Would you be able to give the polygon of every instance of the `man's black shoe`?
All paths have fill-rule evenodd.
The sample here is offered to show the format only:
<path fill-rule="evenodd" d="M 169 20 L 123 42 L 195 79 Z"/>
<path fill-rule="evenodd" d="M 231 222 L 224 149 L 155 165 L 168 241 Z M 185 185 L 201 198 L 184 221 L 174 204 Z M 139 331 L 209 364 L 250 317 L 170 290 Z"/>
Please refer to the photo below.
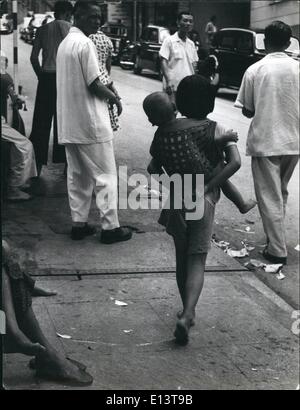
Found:
<path fill-rule="evenodd" d="M 72 240 L 81 240 L 88 236 L 94 235 L 96 232 L 96 228 L 87 224 L 86 224 L 82 227 L 72 227 L 71 236 Z"/>
<path fill-rule="evenodd" d="M 131 239 L 132 237 L 132 231 L 126 228 L 125 228 L 120 227 L 112 230 L 102 230 L 101 237 L 101 242 L 105 244 L 112 244 L 118 242 L 127 241 Z"/>
<path fill-rule="evenodd" d="M 263 257 L 270 262 L 274 264 L 281 264 L 286 265 L 287 263 L 287 257 L 279 257 L 269 254 L 266 249 L 262 252 Z"/>

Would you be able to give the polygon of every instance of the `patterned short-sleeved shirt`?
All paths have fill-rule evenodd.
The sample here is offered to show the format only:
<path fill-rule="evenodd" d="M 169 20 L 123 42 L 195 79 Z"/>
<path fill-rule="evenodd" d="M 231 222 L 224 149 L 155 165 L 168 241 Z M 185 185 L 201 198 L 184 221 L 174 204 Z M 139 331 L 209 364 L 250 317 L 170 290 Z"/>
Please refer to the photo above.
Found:
<path fill-rule="evenodd" d="M 165 126 L 159 127 L 155 135 L 150 151 L 151 155 L 165 168 L 166 172 L 170 175 L 177 173 L 181 175 L 188 174 L 204 174 L 204 178 L 209 178 L 216 166 L 218 166 L 223 159 L 223 154 L 215 142 L 216 123 L 208 119 L 201 121 L 182 118 L 174 121 Z"/>
<path fill-rule="evenodd" d="M 111 81 L 109 73 L 108 74 L 106 63 L 108 59 L 112 54 L 114 48 L 112 43 L 108 36 L 107 36 L 102 32 L 100 31 L 95 34 L 90 36 L 90 38 L 94 43 L 96 47 L 98 55 L 99 67 L 101 75 L 100 77 L 100 81 L 105 85 L 109 84 Z"/>

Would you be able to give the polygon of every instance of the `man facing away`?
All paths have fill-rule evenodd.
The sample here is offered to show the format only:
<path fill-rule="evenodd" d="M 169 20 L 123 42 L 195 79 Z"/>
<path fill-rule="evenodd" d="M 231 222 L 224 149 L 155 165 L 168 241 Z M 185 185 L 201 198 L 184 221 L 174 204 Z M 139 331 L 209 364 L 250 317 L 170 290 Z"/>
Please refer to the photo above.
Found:
<path fill-rule="evenodd" d="M 284 219 L 288 195 L 288 183 L 298 162 L 299 150 L 299 63 L 290 57 L 284 52 L 290 45 L 291 29 L 288 25 L 280 21 L 275 21 L 265 28 L 265 47 L 268 55 L 247 69 L 237 99 L 237 105 L 243 105 L 243 115 L 253 119 L 250 126 L 247 142 L 247 155 L 252 156 L 252 170 L 256 195 L 265 233 L 267 238 L 267 246 L 263 252 L 264 258 L 273 263 L 287 263 L 287 247 L 285 235 Z"/>
<path fill-rule="evenodd" d="M 117 210 L 117 176 L 113 144 L 113 135 L 107 102 L 112 105 L 117 104 L 119 116 L 123 110 L 120 101 L 112 91 L 101 83 L 99 78 L 101 74 L 99 68 L 96 48 L 89 36 L 96 33 L 101 23 L 100 7 L 94 2 L 77 1 L 74 8 L 74 25 L 59 47 L 57 57 L 57 102 L 59 143 L 65 144 L 68 167 L 68 193 L 73 225 L 71 236 L 73 240 L 79 240 L 95 233 L 95 229 L 87 224 L 93 190 L 95 190 L 97 207 L 99 208 L 102 228 L 101 242 L 108 244 L 131 239 L 132 234 L 130 230 L 120 227 Z"/>
<path fill-rule="evenodd" d="M 32 128 L 30 139 L 34 147 L 38 173 L 39 176 L 43 165 L 47 165 L 49 141 L 52 123 L 54 117 L 54 124 L 53 129 L 54 133 L 53 158 L 54 163 L 65 163 L 65 154 L 64 147 L 58 145 L 57 138 L 56 92 L 56 56 L 59 45 L 68 33 L 70 29 L 73 7 L 71 3 L 67 1 L 57 1 L 54 6 L 55 20 L 38 28 L 31 55 L 31 64 L 38 78 L 38 84 Z M 42 50 L 42 67 L 39 61 L 39 55 Z"/>
<path fill-rule="evenodd" d="M 166 38 L 163 43 L 159 53 L 161 60 L 161 64 L 163 75 L 163 89 L 169 96 L 175 106 L 175 97 L 177 88 L 182 79 L 188 76 L 195 74 L 198 58 L 196 47 L 193 41 L 187 37 L 188 35 L 193 28 L 194 19 L 190 12 L 181 12 L 178 16 L 177 21 L 178 31 L 173 35 Z"/>

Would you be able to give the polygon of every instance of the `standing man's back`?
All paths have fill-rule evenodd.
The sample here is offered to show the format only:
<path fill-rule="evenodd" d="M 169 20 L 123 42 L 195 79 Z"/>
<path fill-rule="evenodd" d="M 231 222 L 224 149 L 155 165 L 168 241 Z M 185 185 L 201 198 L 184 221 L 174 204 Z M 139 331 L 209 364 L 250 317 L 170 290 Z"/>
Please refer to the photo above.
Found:
<path fill-rule="evenodd" d="M 244 76 L 237 100 L 243 107 L 243 114 L 249 118 L 253 118 L 248 134 L 247 145 L 247 155 L 252 156 L 252 171 L 256 195 L 265 233 L 267 238 L 267 245 L 263 253 L 264 257 L 272 263 L 287 263 L 287 247 L 284 224 L 285 212 L 288 195 L 287 185 L 298 162 L 299 154 L 299 62 L 295 61 L 284 52 L 289 46 L 292 33 L 291 28 L 281 21 L 274 21 L 265 30 L 265 44 L 267 56 L 255 64 L 249 67 Z"/>
<path fill-rule="evenodd" d="M 30 60 L 33 68 L 38 78 L 38 85 L 33 119 L 32 130 L 30 138 L 35 150 L 38 174 L 40 174 L 43 165 L 47 165 L 50 134 L 52 125 L 52 121 L 54 118 L 54 124 L 53 129 L 54 133 L 53 152 L 53 163 L 65 163 L 65 151 L 63 146 L 58 145 L 56 109 L 56 59 L 58 47 L 69 31 L 71 27 L 71 21 L 73 10 L 72 4 L 68 1 L 57 1 L 55 4 L 55 20 L 38 28 L 32 51 Z M 42 65 L 40 64 L 39 57 L 41 51 L 42 53 Z"/>

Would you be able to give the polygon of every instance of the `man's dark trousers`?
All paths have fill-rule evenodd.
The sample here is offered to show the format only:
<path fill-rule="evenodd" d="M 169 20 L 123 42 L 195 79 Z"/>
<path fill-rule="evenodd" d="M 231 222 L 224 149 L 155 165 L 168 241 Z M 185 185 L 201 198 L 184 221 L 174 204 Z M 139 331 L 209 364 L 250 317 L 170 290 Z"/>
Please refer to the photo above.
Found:
<path fill-rule="evenodd" d="M 49 143 L 52 121 L 54 118 L 53 131 L 54 136 L 53 153 L 53 163 L 65 163 L 66 161 L 64 146 L 58 145 L 57 128 L 56 97 L 56 73 L 42 73 L 39 77 L 33 120 L 32 129 L 30 139 L 34 147 L 37 166 L 47 165 Z"/>

